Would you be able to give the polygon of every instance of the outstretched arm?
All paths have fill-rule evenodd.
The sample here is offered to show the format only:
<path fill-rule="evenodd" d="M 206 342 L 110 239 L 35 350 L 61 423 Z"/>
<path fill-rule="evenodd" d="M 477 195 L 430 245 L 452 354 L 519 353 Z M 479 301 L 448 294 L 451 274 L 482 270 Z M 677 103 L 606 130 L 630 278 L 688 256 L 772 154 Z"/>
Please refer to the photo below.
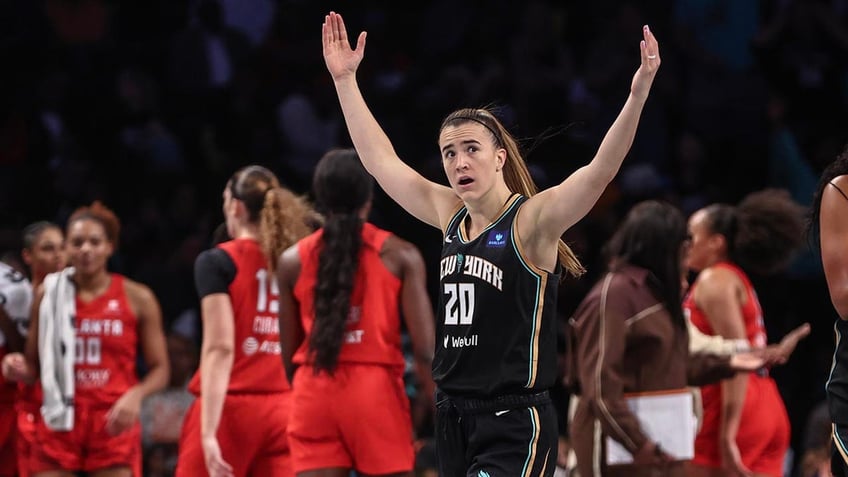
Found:
<path fill-rule="evenodd" d="M 322 26 L 323 52 L 326 65 L 333 79 L 347 127 L 356 150 L 365 168 L 377 181 L 390 197 L 408 212 L 423 222 L 442 229 L 459 200 L 450 188 L 428 180 L 404 163 L 397 155 L 390 141 L 370 111 L 361 93 L 355 76 L 359 65 L 363 58 L 366 40 L 366 31 L 359 34 L 355 50 L 351 48 L 341 14 L 330 12 Z"/>
<path fill-rule="evenodd" d="M 523 206 L 518 225 L 522 237 L 526 237 L 525 246 L 533 247 L 545 257 L 549 249 L 554 246 L 564 232 L 588 213 L 617 173 L 632 144 L 643 107 L 648 97 L 650 88 L 661 62 L 658 43 L 646 24 L 643 28 L 643 39 L 640 44 L 641 64 L 633 78 L 630 93 L 620 113 L 604 137 L 594 158 L 589 164 L 577 170 L 561 183 L 543 191 L 533 197 Z M 531 236 L 538 233 L 538 237 Z"/>
<path fill-rule="evenodd" d="M 753 354 L 760 357 L 765 360 L 764 367 L 770 367 L 785 364 L 789 359 L 794 351 L 799 341 L 809 335 L 811 328 L 810 323 L 804 323 L 797 327 L 784 336 L 779 343 L 771 344 L 764 348 L 757 349 L 752 351 Z"/>

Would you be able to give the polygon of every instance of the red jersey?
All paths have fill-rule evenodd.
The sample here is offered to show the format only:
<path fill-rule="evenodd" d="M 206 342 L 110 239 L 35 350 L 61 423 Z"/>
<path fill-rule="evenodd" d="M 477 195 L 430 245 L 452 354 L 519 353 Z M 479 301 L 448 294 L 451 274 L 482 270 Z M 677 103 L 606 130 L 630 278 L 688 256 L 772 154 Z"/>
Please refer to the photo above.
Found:
<path fill-rule="evenodd" d="M 124 287 L 124 276 L 112 273 L 110 285 L 104 293 L 87 302 L 80 300 L 78 296 L 75 301 L 76 310 L 75 327 L 75 400 L 76 404 L 91 405 L 111 404 L 138 382 L 136 366 L 138 341 L 137 326 L 137 317 L 132 309 Z"/>
<path fill-rule="evenodd" d="M 27 412 L 37 412 L 41 405 L 43 398 L 43 394 L 40 382 L 40 380 L 32 384 L 28 384 L 21 382 L 18 383 L 18 395 L 16 406 L 16 410 Z"/>
<path fill-rule="evenodd" d="M 285 375 L 280 354 L 278 315 L 279 307 L 279 293 L 276 278 L 269 272 L 266 258 L 259 243 L 252 239 L 235 239 L 218 245 L 232 260 L 236 268 L 235 275 L 228 288 L 234 315 L 234 359 L 227 391 L 231 393 L 273 393 L 291 390 Z M 200 373 L 199 368 L 189 384 L 189 391 L 200 395 Z"/>
<path fill-rule="evenodd" d="M 380 252 L 385 241 L 391 234 L 365 222 L 361 233 L 363 242 L 360 252 L 359 263 L 351 296 L 351 304 L 342 349 L 341 347 L 338 363 L 368 363 L 403 367 L 405 362 L 401 350 L 399 307 L 399 293 L 402 281 L 386 268 L 380 257 Z M 293 356 L 293 363 L 307 364 L 308 341 L 314 322 L 313 292 L 315 288 L 320 248 L 323 231 L 319 230 L 298 242 L 298 250 L 301 262 L 301 271 L 292 291 L 300 306 L 300 320 L 307 337 Z"/>
<path fill-rule="evenodd" d="M 775 383 L 766 372 L 750 373 L 736 441 L 744 464 L 754 472 L 781 476 L 783 457 L 788 447 L 789 423 L 784 404 Z M 721 466 L 721 456 L 718 445 L 722 407 L 721 383 L 700 387 L 703 403 L 703 424 L 696 438 L 694 463 L 714 467 Z M 716 265 L 730 270 L 740 278 L 745 287 L 746 301 L 742 311 L 747 339 L 753 348 L 766 347 L 767 338 L 760 304 L 755 291 L 746 274 L 735 265 L 724 262 Z M 684 310 L 693 324 L 702 332 L 709 335 L 716 335 L 704 312 L 698 308 L 693 299 L 696 282 L 684 301 Z"/>
<path fill-rule="evenodd" d="M 740 278 L 745 287 L 746 301 L 742 308 L 742 313 L 744 320 L 746 337 L 752 349 L 767 346 L 767 337 L 762 314 L 762 310 L 755 291 L 746 274 L 739 267 L 727 262 L 723 262 L 715 265 L 717 267 L 729 269 Z M 696 282 L 684 301 L 684 310 L 693 324 L 702 332 L 708 335 L 716 334 L 703 311 L 698 308 L 693 299 Z"/>

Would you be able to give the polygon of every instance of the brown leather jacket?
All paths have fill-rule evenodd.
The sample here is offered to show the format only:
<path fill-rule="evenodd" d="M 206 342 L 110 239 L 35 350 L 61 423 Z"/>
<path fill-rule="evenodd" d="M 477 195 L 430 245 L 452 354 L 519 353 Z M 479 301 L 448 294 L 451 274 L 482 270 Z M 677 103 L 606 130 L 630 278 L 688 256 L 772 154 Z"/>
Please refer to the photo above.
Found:
<path fill-rule="evenodd" d="M 570 340 L 568 378 L 580 398 L 569 427 L 571 443 L 576 455 L 580 477 L 593 477 L 600 471 L 603 475 L 684 475 L 683 463 L 679 462 L 659 468 L 628 466 L 605 466 L 605 438 L 609 435 L 633 454 L 649 440 L 624 400 L 624 394 L 681 389 L 716 381 L 732 376 L 728 358 L 710 354 L 690 354 L 688 332 L 684 323 L 675 324 L 670 313 L 648 284 L 649 272 L 642 268 L 626 265 L 604 277 L 593 287 L 577 309 L 569 327 Z"/>

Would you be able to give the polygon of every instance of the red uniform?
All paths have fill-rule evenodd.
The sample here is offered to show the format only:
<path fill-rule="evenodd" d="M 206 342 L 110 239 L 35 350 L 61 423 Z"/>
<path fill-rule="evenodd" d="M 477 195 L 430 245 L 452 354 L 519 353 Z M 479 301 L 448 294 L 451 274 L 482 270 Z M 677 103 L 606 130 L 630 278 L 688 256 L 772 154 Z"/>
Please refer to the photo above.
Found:
<path fill-rule="evenodd" d="M 231 465 L 236 476 L 292 476 L 289 449 L 285 433 L 288 421 L 290 386 L 285 376 L 280 355 L 278 316 L 278 290 L 275 278 L 269 274 L 266 259 L 259 244 L 253 239 L 237 239 L 218 245 L 218 250 L 225 252 L 234 268 L 234 275 L 225 290 L 231 298 L 234 316 L 235 355 L 217 435 L 223 459 Z M 190 477 L 207 475 L 200 439 L 200 398 L 189 407 L 183 426 L 176 475 Z M 189 390 L 196 395 L 200 395 L 200 370 L 189 383 Z M 208 251 L 198 257 L 199 261 L 209 257 Z"/>
<path fill-rule="evenodd" d="M 113 466 L 128 466 L 140 477 L 141 444 L 139 423 L 117 436 L 110 435 L 105 428 L 106 416 L 113 405 L 125 392 L 138 383 L 136 364 L 138 343 L 137 320 L 125 291 L 124 276 L 112 273 L 110 285 L 104 293 L 87 302 L 76 297 L 74 427 L 70 432 L 50 431 L 39 418 L 36 431 L 39 444 L 32 449 L 31 472 L 63 469 L 88 472 Z"/>
<path fill-rule="evenodd" d="M 390 234 L 366 222 L 362 231 L 363 244 L 360 253 L 344 340 L 338 360 L 338 368 L 333 376 L 323 373 L 315 375 L 307 357 L 308 341 L 314 323 L 313 292 L 316 282 L 318 254 L 322 233 L 320 229 L 297 244 L 302 268 L 292 291 L 299 304 L 300 319 L 307 338 L 292 358 L 294 362 L 301 365 L 296 374 L 289 435 L 295 471 L 300 472 L 318 468 L 339 467 L 352 468 L 367 474 L 387 474 L 412 470 L 414 462 L 409 404 L 403 384 L 404 359 L 401 350 L 399 303 L 401 281 L 386 268 L 379 253 Z"/>
<path fill-rule="evenodd" d="M 16 448 L 19 477 L 29 477 L 31 473 L 29 469 L 31 459 L 33 455 L 32 450 L 37 444 L 37 425 L 40 418 L 40 408 L 42 400 L 42 393 L 39 381 L 32 385 L 28 385 L 24 383 L 18 383 L 18 395 L 15 407 L 17 414 L 17 425 Z"/>
<path fill-rule="evenodd" d="M 784 458 L 789 446 L 790 424 L 784 404 L 774 381 L 765 373 L 750 373 L 736 442 L 744 465 L 754 472 L 779 477 L 783 475 Z M 719 445 L 719 437 L 722 402 L 721 383 L 701 387 L 704 411 L 702 428 L 696 438 L 694 463 L 704 466 L 717 468 L 721 466 L 721 453 Z M 721 263 L 715 266 L 727 268 L 739 276 L 745 286 L 747 300 L 742 309 L 747 340 L 753 348 L 763 347 L 768 343 L 761 308 L 756 293 L 747 276 L 741 269 L 729 263 Z M 708 335 L 716 335 L 705 314 L 694 304 L 694 286 L 684 302 L 684 307 L 694 325 L 702 332 Z"/>

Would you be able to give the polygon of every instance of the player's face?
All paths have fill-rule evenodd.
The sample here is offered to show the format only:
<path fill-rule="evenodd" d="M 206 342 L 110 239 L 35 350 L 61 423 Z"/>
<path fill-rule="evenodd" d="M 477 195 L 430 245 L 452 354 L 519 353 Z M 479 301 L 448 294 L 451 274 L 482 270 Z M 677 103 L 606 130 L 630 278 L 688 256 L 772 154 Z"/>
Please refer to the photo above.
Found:
<path fill-rule="evenodd" d="M 479 197 L 491 189 L 497 180 L 503 180 L 501 175 L 498 171 L 502 169 L 505 158 L 505 150 L 497 147 L 492 140 L 491 134 L 483 125 L 473 122 L 469 122 L 445 127 L 440 134 L 439 143 L 444 170 L 451 187 L 464 200 Z"/>
<path fill-rule="evenodd" d="M 92 219 L 80 219 L 70 224 L 67 233 L 67 249 L 69 263 L 75 267 L 79 273 L 90 274 L 106 270 L 107 261 L 114 251 L 112 242 L 108 238 L 104 227 L 99 221 Z"/>
<path fill-rule="evenodd" d="M 224 189 L 222 196 L 223 198 L 222 211 L 225 218 L 226 226 L 229 237 L 236 237 L 236 223 L 234 198 L 233 197 L 229 186 Z"/>
<path fill-rule="evenodd" d="M 685 262 L 688 269 L 695 271 L 700 271 L 714 263 L 716 255 L 716 248 L 718 244 L 718 236 L 710 230 L 709 226 L 708 213 L 704 210 L 699 210 L 692 215 L 688 222 L 688 236 L 689 242 Z"/>
<path fill-rule="evenodd" d="M 42 231 L 36 238 L 31 248 L 24 250 L 23 259 L 30 267 L 34 275 L 38 275 L 50 273 L 58 271 L 64 268 L 66 264 L 65 248 L 64 237 L 60 229 L 51 227 Z"/>

